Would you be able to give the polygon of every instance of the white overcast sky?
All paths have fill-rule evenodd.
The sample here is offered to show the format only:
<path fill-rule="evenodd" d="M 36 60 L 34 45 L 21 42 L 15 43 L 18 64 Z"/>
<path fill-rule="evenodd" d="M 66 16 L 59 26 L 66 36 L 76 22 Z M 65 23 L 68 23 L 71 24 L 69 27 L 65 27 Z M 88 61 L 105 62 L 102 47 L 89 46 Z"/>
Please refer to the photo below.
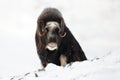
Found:
<path fill-rule="evenodd" d="M 120 48 L 120 0 L 0 0 L 0 77 L 4 76 L 21 74 L 26 72 L 33 71 L 39 68 L 40 68 L 40 61 L 37 55 L 34 37 L 36 29 L 36 24 L 37 18 L 41 12 L 45 7 L 55 7 L 59 9 L 62 13 L 64 17 L 66 23 L 69 28 L 79 42 L 88 58 L 91 59 L 95 57 L 100 57 L 119 48 Z"/>

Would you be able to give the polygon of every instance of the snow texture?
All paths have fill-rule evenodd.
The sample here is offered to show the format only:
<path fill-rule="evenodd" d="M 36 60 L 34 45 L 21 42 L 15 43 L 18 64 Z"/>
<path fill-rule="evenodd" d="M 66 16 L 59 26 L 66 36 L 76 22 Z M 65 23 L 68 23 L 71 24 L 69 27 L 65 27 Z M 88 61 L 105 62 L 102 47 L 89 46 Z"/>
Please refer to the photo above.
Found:
<path fill-rule="evenodd" d="M 51 63 L 49 64 L 48 65 L 45 69 L 39 69 L 35 71 L 26 73 L 27 74 L 16 76 L 14 76 L 6 78 L 0 78 L 3 80 L 120 80 L 120 50 L 117 50 L 117 51 L 110 53 L 109 53 L 105 55 L 100 58 L 96 58 L 94 59 L 81 62 L 76 62 L 66 65 L 65 67 L 57 66 Z"/>

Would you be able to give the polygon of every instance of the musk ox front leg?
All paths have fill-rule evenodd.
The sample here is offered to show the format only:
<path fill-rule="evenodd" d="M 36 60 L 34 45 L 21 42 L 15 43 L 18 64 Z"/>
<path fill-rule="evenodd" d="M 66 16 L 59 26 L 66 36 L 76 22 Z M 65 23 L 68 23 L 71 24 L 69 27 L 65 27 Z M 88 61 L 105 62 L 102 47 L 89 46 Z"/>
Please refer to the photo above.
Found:
<path fill-rule="evenodd" d="M 65 66 L 67 63 L 67 57 L 65 55 L 61 54 L 59 60 L 60 60 L 60 64 L 61 66 Z"/>

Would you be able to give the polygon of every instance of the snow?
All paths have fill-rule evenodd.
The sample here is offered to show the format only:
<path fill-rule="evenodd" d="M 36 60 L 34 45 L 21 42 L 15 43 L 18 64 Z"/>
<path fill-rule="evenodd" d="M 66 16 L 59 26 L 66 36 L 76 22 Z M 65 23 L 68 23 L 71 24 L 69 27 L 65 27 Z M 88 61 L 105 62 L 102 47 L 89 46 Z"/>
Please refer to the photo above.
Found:
<path fill-rule="evenodd" d="M 47 79 L 62 80 L 60 79 L 67 80 L 101 80 L 119 80 L 120 68 L 119 70 L 120 64 L 119 66 L 120 58 L 120 24 L 120 0 L 28 0 L 0 0 L 0 79 L 6 80 L 10 80 L 10 78 L 16 77 L 13 79 L 23 78 L 28 80 L 39 79 L 45 80 Z M 36 70 L 41 68 L 41 66 L 40 61 L 37 55 L 36 50 L 35 42 L 34 38 L 36 29 L 36 21 L 38 17 L 41 12 L 45 7 L 55 7 L 59 9 L 62 13 L 66 23 L 69 28 L 82 47 L 86 55 L 89 60 L 84 62 L 76 62 L 71 65 L 72 66 L 67 65 L 66 67 L 60 67 L 53 64 L 49 64 L 45 69 L 45 71 L 38 71 Z M 34 74 L 36 72 L 39 77 L 36 78 Z M 24 74 L 28 72 L 29 74 L 25 76 Z"/>
<path fill-rule="evenodd" d="M 50 63 L 45 69 L 40 69 L 32 72 L 26 73 L 26 74 L 7 78 L 3 78 L 2 80 L 115 80 L 113 79 L 118 80 L 120 79 L 120 50 L 118 50 L 116 51 L 111 53 L 105 54 L 107 55 L 100 57 L 102 58 L 98 58 L 91 60 L 89 60 L 81 62 L 77 62 L 77 61 L 73 63 L 69 64 L 68 64 L 64 67 L 58 66 L 54 64 Z"/>

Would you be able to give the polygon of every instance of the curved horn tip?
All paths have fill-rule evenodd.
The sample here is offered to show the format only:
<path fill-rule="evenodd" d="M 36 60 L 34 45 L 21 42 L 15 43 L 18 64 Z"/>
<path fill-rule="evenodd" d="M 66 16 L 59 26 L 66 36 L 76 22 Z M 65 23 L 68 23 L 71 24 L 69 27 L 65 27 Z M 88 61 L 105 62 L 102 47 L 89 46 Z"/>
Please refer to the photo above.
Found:
<path fill-rule="evenodd" d="M 66 32 L 62 35 L 59 36 L 62 37 L 62 38 L 66 36 Z"/>

